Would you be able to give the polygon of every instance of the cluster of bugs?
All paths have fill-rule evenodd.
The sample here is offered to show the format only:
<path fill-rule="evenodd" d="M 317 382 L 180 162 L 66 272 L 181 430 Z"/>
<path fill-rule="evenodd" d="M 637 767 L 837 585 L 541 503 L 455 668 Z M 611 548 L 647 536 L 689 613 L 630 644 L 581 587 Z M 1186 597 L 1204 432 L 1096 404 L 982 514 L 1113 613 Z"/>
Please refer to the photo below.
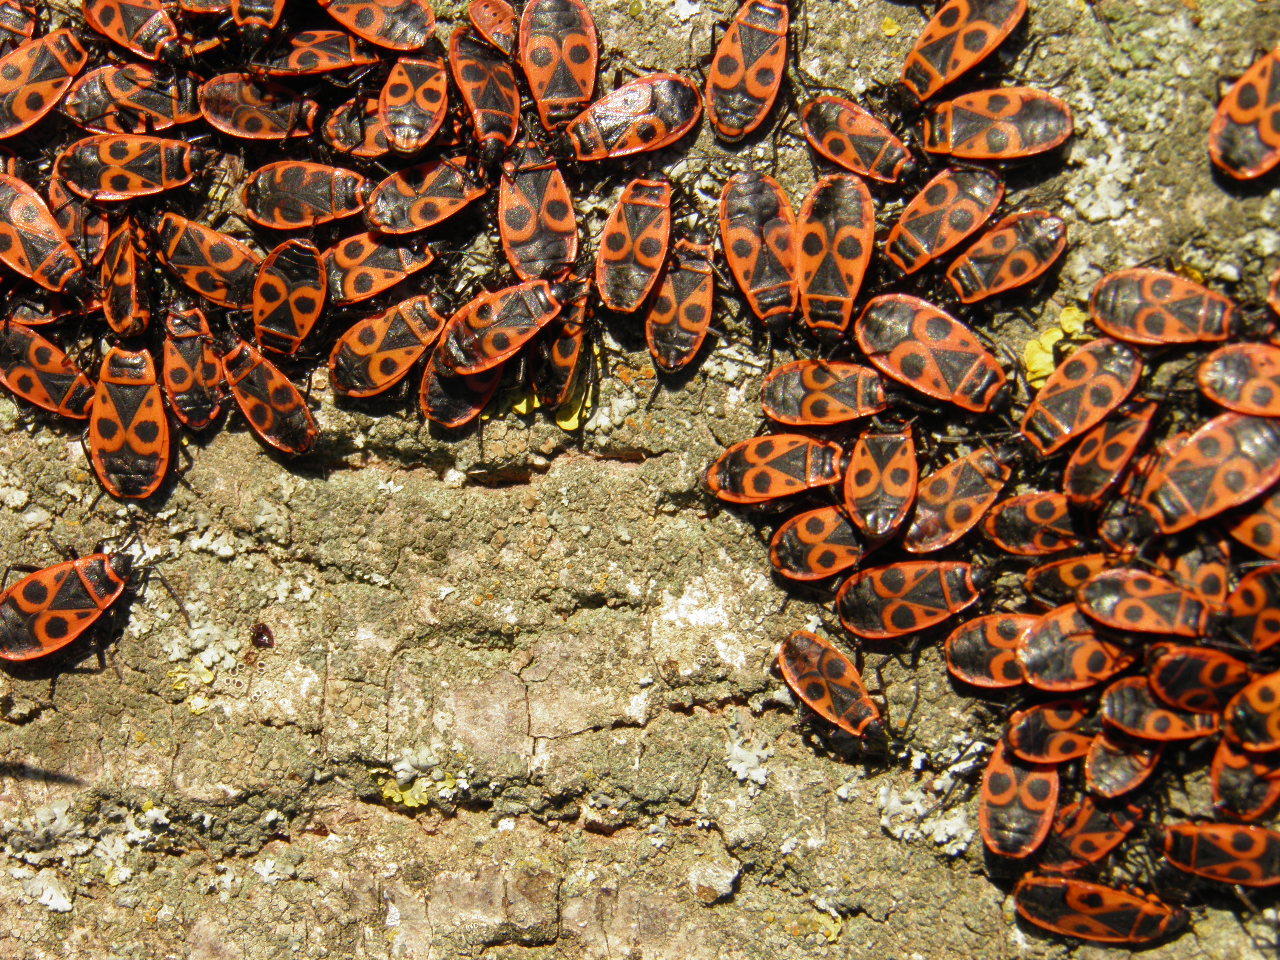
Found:
<path fill-rule="evenodd" d="M 325 359 L 333 394 L 356 401 L 393 391 L 419 370 L 418 403 L 426 420 L 454 430 L 474 422 L 504 382 L 524 385 L 548 408 L 563 406 L 587 385 L 593 351 L 587 345 L 597 309 L 643 315 L 652 351 L 664 370 L 677 371 L 695 359 L 711 321 L 710 245 L 684 239 L 671 248 L 672 185 L 661 175 L 628 181 L 592 252 L 582 250 L 571 182 L 591 188 L 628 172 L 616 162 L 667 148 L 697 130 L 703 103 L 697 84 L 678 73 L 648 72 L 596 97 L 599 36 L 583 0 L 530 0 L 517 10 L 503 0 L 475 0 L 442 44 L 427 0 L 83 0 L 83 19 L 48 30 L 33 3 L 5 0 L 0 85 L 0 139 L 15 148 L 0 171 L 0 193 L 8 197 L 0 254 L 11 302 L 0 332 L 0 383 L 30 405 L 70 421 L 85 421 L 88 459 L 105 492 L 120 500 L 147 500 L 171 479 L 175 424 L 196 433 L 218 426 L 230 399 L 262 442 L 284 457 L 308 454 L 319 435 L 307 388 L 316 359 Z M 497 262 L 481 288 L 462 293 L 453 277 L 491 225 Z"/>
<path fill-rule="evenodd" d="M 85 453 L 104 492 L 121 501 L 147 501 L 169 489 L 178 429 L 205 435 L 226 421 L 232 402 L 262 444 L 281 457 L 304 456 L 320 434 L 309 397 L 311 374 L 320 360 L 336 396 L 355 403 L 399 389 L 417 371 L 419 407 L 427 420 L 448 431 L 473 424 L 504 383 L 532 392 L 549 409 L 572 403 L 587 386 L 596 311 L 641 314 L 652 354 L 664 371 L 680 371 L 701 351 L 712 318 L 711 237 L 671 240 L 673 185 L 659 175 L 632 177 L 591 250 L 580 239 L 574 192 L 628 180 L 633 166 L 696 132 L 704 101 L 696 82 L 674 72 L 648 71 L 597 97 L 600 36 L 584 0 L 475 0 L 441 43 L 429 0 L 83 0 L 78 19 L 25 0 L 0 0 L 0 234 L 6 312 L 0 327 L 0 383 L 33 412 L 85 428 Z M 104 619 L 136 579 L 127 551 L 92 553 L 31 574 L 0 593 L 0 660 L 26 661 L 61 651 Z M 497 262 L 478 288 L 462 292 L 455 276 L 485 240 Z"/>
<path fill-rule="evenodd" d="M 805 322 L 824 345 L 819 355 L 778 365 L 763 379 L 762 406 L 768 431 L 729 447 L 707 470 L 706 483 L 717 499 L 778 517 L 768 548 L 773 571 L 790 589 L 825 600 L 856 645 L 915 640 L 967 611 L 971 616 L 944 636 L 947 668 L 961 690 L 998 699 L 1008 714 L 981 777 L 978 826 L 996 874 L 1011 882 L 1016 911 L 1028 924 L 1068 938 L 1139 946 L 1183 931 L 1198 882 L 1248 888 L 1280 885 L 1280 833 L 1261 824 L 1280 803 L 1280 432 L 1280 334 L 1267 308 L 1251 309 L 1179 273 L 1144 266 L 1110 273 L 1093 289 L 1088 311 L 1097 336 L 1059 346 L 1067 352 L 1043 384 L 1023 397 L 994 349 L 939 297 L 969 308 L 1045 275 L 1066 247 L 1063 221 L 1044 211 L 1014 212 L 987 230 L 931 284 L 938 259 L 983 228 L 1002 202 L 1000 179 L 988 166 L 1022 156 L 1024 144 L 1055 148 L 1070 132 L 1069 113 L 1036 92 L 976 92 L 932 108 L 922 143 L 987 164 L 943 170 L 908 204 L 880 246 L 897 271 L 850 323 L 875 238 L 871 206 L 813 193 L 795 228 L 797 270 L 791 278 Z M 778 649 L 779 672 L 804 705 L 848 736 L 885 742 L 887 723 L 854 662 L 831 639 L 798 629 Z M 1025 5 L 955 1 L 944 4 L 906 59 L 900 85 L 925 102 L 1008 34 Z M 1259 177 L 1280 162 L 1276 52 L 1255 64 L 1224 100 L 1209 135 L 1212 160 L 1235 178 Z M 1207 766 L 1212 811 L 1175 796 L 1182 779 Z M 891 158 L 890 183 L 910 156 L 902 144 L 879 135 L 868 155 Z M 759 285 L 788 313 L 780 282 Z M 848 240 L 861 261 L 839 259 L 832 250 Z M 1271 285 L 1270 310 L 1280 314 L 1279 272 Z"/>

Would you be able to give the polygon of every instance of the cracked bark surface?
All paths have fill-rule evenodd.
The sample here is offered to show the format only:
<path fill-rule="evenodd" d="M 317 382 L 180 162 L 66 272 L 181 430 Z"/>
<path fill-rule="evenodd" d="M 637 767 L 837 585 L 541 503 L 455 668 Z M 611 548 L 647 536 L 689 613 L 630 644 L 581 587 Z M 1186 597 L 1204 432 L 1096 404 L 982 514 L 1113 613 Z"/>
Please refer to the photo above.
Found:
<path fill-rule="evenodd" d="M 136 522 L 142 544 L 181 597 L 194 629 L 155 582 L 133 605 L 103 669 L 90 650 L 71 669 L 0 672 L 0 896 L 8 906 L 0 957 L 43 958 L 600 958 L 1093 957 L 1105 951 L 1061 944 L 1015 927 L 1005 888 L 987 879 L 964 750 L 995 730 L 992 710 L 952 689 L 933 642 L 911 657 L 869 653 L 895 721 L 912 714 L 909 756 L 868 757 L 805 726 L 770 668 L 776 642 L 816 611 L 771 583 L 762 541 L 770 529 L 710 505 L 699 474 L 723 446 L 755 431 L 762 360 L 737 343 L 721 346 L 680 391 L 657 394 L 638 331 L 617 328 L 595 420 L 580 437 L 511 414 L 460 440 L 435 436 L 401 412 L 377 416 L 316 390 L 323 438 L 312 462 L 282 467 L 238 426 L 195 448 L 185 484 Z M 1052 84 L 1076 108 L 1079 133 L 1062 166 L 1017 175 L 1025 206 L 1042 203 L 1069 218 L 1073 248 L 1050 298 L 1028 316 L 1009 306 L 989 332 L 1016 347 L 1085 296 L 1102 272 L 1168 254 L 1255 298 L 1280 252 L 1275 188 L 1230 193 L 1210 175 L 1203 141 L 1221 77 L 1237 75 L 1280 31 L 1274 2 L 1181 0 L 1033 2 L 1028 41 L 1004 77 Z M 0 396 L 0 536 L 10 562 L 53 562 L 55 541 L 83 548 L 126 527 L 132 512 L 100 499 L 73 433 L 23 421 L 11 399 Z M 890 78 L 924 19 L 914 6 L 887 2 L 811 3 L 802 61 L 812 74 L 857 91 Z M 623 2 L 593 2 L 603 38 L 633 62 L 692 69 L 713 20 L 732 5 L 647 2 L 638 21 Z M 1240 921 L 1225 900 L 1195 917 L 1195 933 L 1146 954 L 1154 958 L 1262 956 L 1249 937 L 1275 925 L 1274 911 Z M 746 155 L 722 156 L 705 135 L 684 173 L 718 181 Z M 776 146 L 793 200 L 813 181 L 804 152 L 787 138 Z M 262 651 L 248 642 L 255 622 L 271 626 L 276 646 Z M 749 337 L 742 321 L 727 319 L 735 341 Z M 768 143 L 754 161 L 773 163 Z"/>

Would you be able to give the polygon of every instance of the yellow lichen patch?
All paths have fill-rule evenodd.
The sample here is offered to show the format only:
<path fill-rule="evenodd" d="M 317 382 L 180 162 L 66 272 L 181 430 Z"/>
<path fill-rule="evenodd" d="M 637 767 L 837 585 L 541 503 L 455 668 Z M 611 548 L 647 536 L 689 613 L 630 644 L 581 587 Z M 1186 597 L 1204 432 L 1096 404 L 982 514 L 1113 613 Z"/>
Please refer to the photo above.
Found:
<path fill-rule="evenodd" d="M 389 802 L 412 808 L 426 806 L 431 802 L 430 789 L 431 783 L 423 778 L 417 778 L 408 788 L 402 789 L 395 778 L 390 778 L 383 783 L 381 791 L 383 798 Z"/>
<path fill-rule="evenodd" d="M 518 415 L 523 416 L 531 414 L 541 407 L 541 403 L 531 389 L 525 391 L 516 395 L 511 404 L 511 410 Z"/>
<path fill-rule="evenodd" d="M 1040 336 L 1028 343 L 1024 349 L 1023 362 L 1028 381 L 1032 387 L 1039 387 L 1052 372 L 1055 366 L 1053 349 L 1054 345 L 1066 337 L 1072 337 L 1080 335 L 1089 316 L 1078 307 L 1068 306 L 1061 311 L 1054 326 L 1042 332 Z"/>
<path fill-rule="evenodd" d="M 897 36 L 901 31 L 901 27 L 893 17 L 885 16 L 882 21 L 881 29 L 884 36 L 889 37 Z"/>
<path fill-rule="evenodd" d="M 1197 284 L 1204 284 L 1206 278 L 1203 272 L 1196 268 L 1188 264 L 1179 262 L 1173 265 L 1173 272 Z"/>
<path fill-rule="evenodd" d="M 195 663 L 187 668 L 177 668 L 169 670 L 166 675 L 172 680 L 172 688 L 180 692 L 188 689 L 194 684 L 210 685 L 216 677 L 214 672 L 201 664 Z"/>

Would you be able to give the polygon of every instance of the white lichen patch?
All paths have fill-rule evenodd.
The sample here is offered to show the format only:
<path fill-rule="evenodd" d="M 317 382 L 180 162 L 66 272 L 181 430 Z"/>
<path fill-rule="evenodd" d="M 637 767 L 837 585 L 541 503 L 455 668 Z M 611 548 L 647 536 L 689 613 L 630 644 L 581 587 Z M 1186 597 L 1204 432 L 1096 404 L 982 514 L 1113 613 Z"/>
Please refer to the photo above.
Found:
<path fill-rule="evenodd" d="M 745 783 L 751 796 L 756 796 L 766 784 L 770 773 L 766 766 L 766 762 L 774 753 L 768 746 L 752 744 L 736 736 L 727 744 L 725 760 L 729 769 L 740 782 Z"/>
<path fill-rule="evenodd" d="M 970 779 L 982 763 L 986 751 L 966 744 L 959 746 L 954 759 L 937 775 L 901 791 L 889 784 L 882 786 L 877 795 L 881 828 L 892 837 L 910 842 L 922 840 L 936 845 L 945 855 L 956 856 L 963 852 L 975 838 L 975 831 L 969 823 L 965 806 L 954 798 L 953 792 L 960 780 Z M 919 755 L 916 760 L 922 764 L 926 758 Z"/>
<path fill-rule="evenodd" d="M 73 907 L 72 892 L 58 875 L 51 868 L 37 872 L 18 868 L 10 872 L 12 877 L 20 881 L 23 893 L 32 900 L 52 912 L 62 913 L 71 911 Z"/>
<path fill-rule="evenodd" d="M 392 764 L 393 778 L 382 785 L 383 798 L 392 803 L 410 807 L 428 806 L 434 804 L 449 807 L 471 795 L 475 773 L 474 767 L 459 757 L 436 751 L 429 747 L 422 747 L 407 752 Z"/>

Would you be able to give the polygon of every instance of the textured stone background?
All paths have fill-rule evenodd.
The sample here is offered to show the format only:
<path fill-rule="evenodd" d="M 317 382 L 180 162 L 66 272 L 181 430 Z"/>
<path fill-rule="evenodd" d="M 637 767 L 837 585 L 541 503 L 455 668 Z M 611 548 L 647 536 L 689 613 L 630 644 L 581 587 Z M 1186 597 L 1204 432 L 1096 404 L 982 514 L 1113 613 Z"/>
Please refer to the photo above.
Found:
<path fill-rule="evenodd" d="M 282 467 L 239 426 L 191 449 L 194 465 L 165 502 L 145 514 L 100 499 L 73 433 L 26 421 L 0 396 L 0 541 L 12 562 L 53 562 L 53 541 L 85 548 L 134 520 L 148 555 L 183 599 L 193 630 L 157 582 L 136 602 L 103 670 L 91 653 L 70 669 L 0 672 L 1 956 L 19 958 L 586 958 L 1095 957 L 1107 950 L 1067 947 L 1014 926 L 1009 898 L 985 876 L 964 749 L 992 730 L 990 710 L 952 690 L 932 643 L 913 657 L 867 656 L 882 672 L 891 715 L 900 720 L 919 691 L 908 754 L 879 759 L 836 748 L 807 729 L 769 667 L 776 642 L 816 611 L 770 582 L 758 527 L 707 503 L 699 472 L 726 444 L 755 431 L 760 362 L 742 345 L 722 346 L 683 389 L 649 400 L 653 372 L 634 332 L 621 331 L 593 423 L 573 436 L 542 419 L 505 416 L 462 441 L 434 436 L 405 412 L 374 418 L 317 390 L 322 448 L 308 463 Z M 1280 38 L 1275 0 L 1037 0 L 1024 47 L 1006 65 L 1005 76 L 1049 86 L 1076 106 L 1079 133 L 1058 173 L 1019 180 L 1024 197 L 1066 212 L 1074 245 L 1053 297 L 1032 313 L 1001 316 L 1000 335 L 1017 342 L 1082 299 L 1102 271 L 1166 255 L 1255 297 L 1280 251 L 1274 182 L 1233 194 L 1210 175 L 1203 142 L 1219 86 Z M 917 7 L 883 0 L 806 0 L 804 65 L 830 83 L 857 90 L 890 79 L 926 16 Z M 639 64 L 692 69 L 728 0 L 594 0 L 605 41 Z M 1241 922 L 1225 898 L 1185 936 L 1149 957 L 1261 957 L 1250 937 L 1275 925 L 1274 912 Z M 719 176 L 748 157 L 723 157 L 705 135 L 684 173 Z M 784 139 L 778 153 L 797 201 L 813 177 L 801 149 Z M 259 652 L 247 640 L 256 621 L 273 627 L 276 647 Z"/>

